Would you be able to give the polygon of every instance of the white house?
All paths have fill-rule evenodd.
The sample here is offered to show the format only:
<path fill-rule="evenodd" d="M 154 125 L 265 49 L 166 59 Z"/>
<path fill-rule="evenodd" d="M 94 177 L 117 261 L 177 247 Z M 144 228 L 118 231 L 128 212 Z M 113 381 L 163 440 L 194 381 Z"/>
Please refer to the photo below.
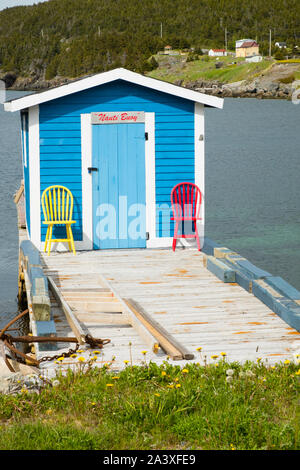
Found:
<path fill-rule="evenodd" d="M 279 49 L 285 48 L 287 47 L 286 42 L 276 42 L 275 45 L 276 47 L 281 48 Z"/>
<path fill-rule="evenodd" d="M 216 57 L 223 56 L 227 56 L 227 51 L 224 49 L 210 49 L 208 53 L 209 56 Z"/>

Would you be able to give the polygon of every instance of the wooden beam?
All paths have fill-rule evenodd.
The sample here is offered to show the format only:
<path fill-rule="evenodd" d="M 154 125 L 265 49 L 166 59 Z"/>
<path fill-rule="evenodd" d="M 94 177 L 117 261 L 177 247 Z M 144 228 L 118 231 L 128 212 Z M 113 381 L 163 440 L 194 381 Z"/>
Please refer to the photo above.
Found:
<path fill-rule="evenodd" d="M 193 359 L 195 355 L 190 352 L 181 344 L 156 321 L 135 301 L 132 299 L 124 299 L 127 305 L 157 340 L 162 348 L 171 358 L 175 360 L 186 359 Z"/>

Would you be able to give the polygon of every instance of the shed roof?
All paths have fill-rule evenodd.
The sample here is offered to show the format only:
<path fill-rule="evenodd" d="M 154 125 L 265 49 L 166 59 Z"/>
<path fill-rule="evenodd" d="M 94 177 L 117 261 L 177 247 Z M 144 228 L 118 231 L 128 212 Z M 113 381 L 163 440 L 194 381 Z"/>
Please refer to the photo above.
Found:
<path fill-rule="evenodd" d="M 259 45 L 255 42 L 257 41 L 247 41 L 249 42 L 245 42 L 239 47 L 241 48 L 256 47 Z"/>
<path fill-rule="evenodd" d="M 122 68 L 118 68 L 113 70 L 75 80 L 67 84 L 41 92 L 28 95 L 21 98 L 8 101 L 4 103 L 4 110 L 13 112 L 24 109 L 66 96 L 78 92 L 117 80 L 122 80 L 158 91 L 203 104 L 210 107 L 223 108 L 223 99 L 221 98 L 201 93 L 182 87 L 163 81 L 144 76 L 135 72 Z"/>

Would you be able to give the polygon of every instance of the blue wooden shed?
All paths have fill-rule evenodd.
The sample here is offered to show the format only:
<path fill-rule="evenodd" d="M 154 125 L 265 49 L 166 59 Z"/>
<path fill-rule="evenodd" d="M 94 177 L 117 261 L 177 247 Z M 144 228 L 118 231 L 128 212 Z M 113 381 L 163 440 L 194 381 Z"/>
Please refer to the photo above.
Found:
<path fill-rule="evenodd" d="M 203 241 L 205 196 L 204 181 L 204 106 L 223 108 L 223 99 L 207 95 L 162 81 L 150 78 L 122 68 L 83 78 L 59 87 L 6 102 L 3 106 L 7 112 L 21 111 L 22 147 L 27 229 L 28 237 L 39 250 L 43 249 L 46 234 L 41 207 L 41 193 L 50 185 L 60 184 L 70 189 L 74 197 L 73 232 L 76 250 L 119 248 L 171 247 L 174 228 L 171 215 L 170 193 L 175 184 L 185 181 L 196 183 L 203 195 L 199 231 Z M 57 243 L 56 249 L 67 249 L 67 244 Z M 60 227 L 54 237 L 59 238 Z M 181 243 L 193 243 L 186 239 Z"/>

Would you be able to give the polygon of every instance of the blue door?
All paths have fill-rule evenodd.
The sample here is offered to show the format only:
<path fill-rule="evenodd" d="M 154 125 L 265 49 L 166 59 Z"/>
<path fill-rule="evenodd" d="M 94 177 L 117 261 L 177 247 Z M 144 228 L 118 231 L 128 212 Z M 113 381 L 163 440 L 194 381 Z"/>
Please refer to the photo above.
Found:
<path fill-rule="evenodd" d="M 127 124 L 92 124 L 92 167 L 98 170 L 92 172 L 93 202 L 93 249 L 132 248 L 146 248 L 146 210 L 145 187 L 145 132 L 144 123 L 133 123 Z"/>

